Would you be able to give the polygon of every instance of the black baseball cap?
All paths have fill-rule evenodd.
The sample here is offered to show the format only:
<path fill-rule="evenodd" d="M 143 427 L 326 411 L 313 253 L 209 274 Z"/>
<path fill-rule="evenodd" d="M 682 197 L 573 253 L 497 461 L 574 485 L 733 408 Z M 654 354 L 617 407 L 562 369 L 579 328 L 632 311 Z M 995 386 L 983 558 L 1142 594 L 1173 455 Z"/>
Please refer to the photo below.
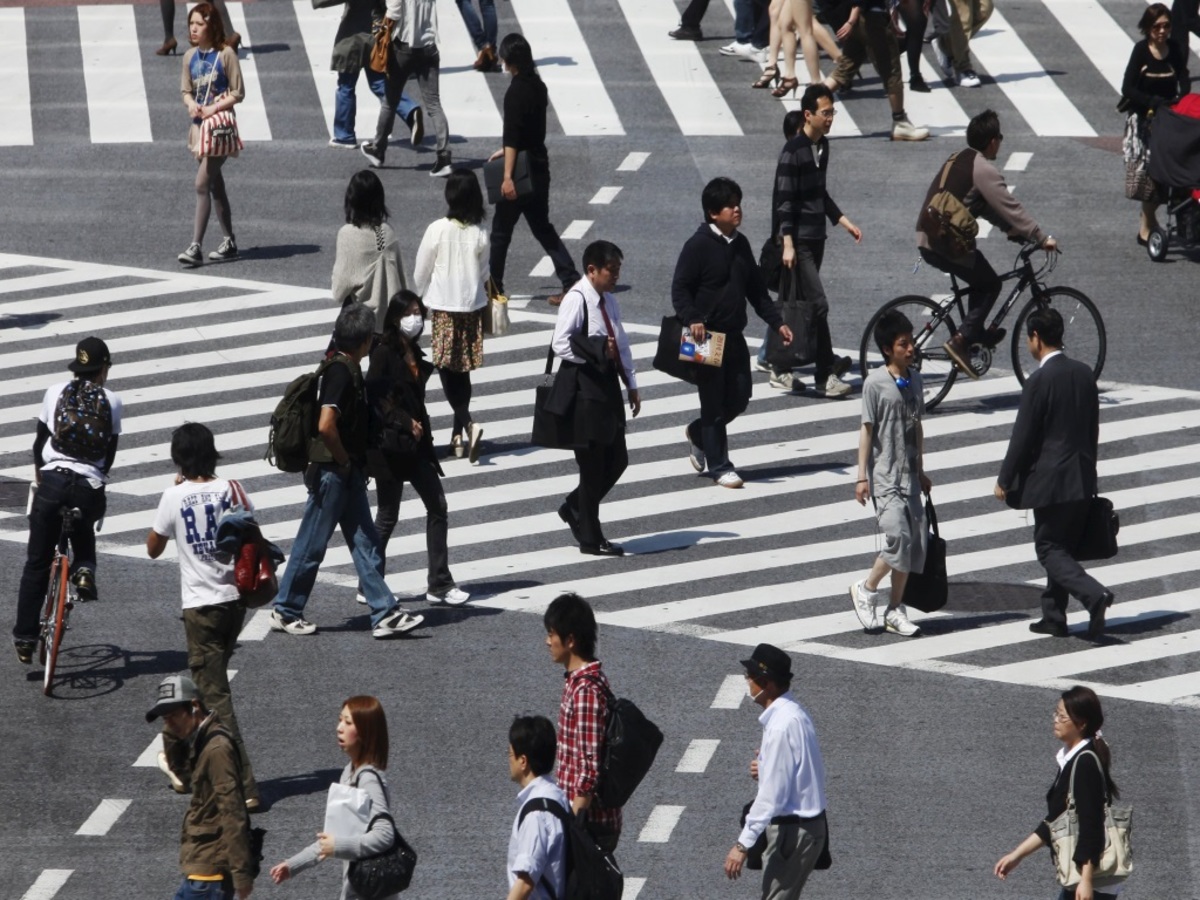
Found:
<path fill-rule="evenodd" d="M 68 369 L 72 372 L 78 374 L 93 374 L 112 364 L 110 353 L 106 343 L 98 337 L 90 336 L 77 343 L 74 361 L 68 364 Z"/>

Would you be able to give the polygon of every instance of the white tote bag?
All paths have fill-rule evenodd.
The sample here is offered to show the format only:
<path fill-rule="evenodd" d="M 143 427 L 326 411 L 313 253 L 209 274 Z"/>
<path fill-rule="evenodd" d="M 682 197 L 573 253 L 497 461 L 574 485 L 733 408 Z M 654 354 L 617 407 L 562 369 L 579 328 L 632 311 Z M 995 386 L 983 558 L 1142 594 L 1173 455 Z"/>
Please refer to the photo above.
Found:
<path fill-rule="evenodd" d="M 329 788 L 323 833 L 339 837 L 356 837 L 366 833 L 370 817 L 371 800 L 366 791 L 359 788 L 334 782 Z"/>

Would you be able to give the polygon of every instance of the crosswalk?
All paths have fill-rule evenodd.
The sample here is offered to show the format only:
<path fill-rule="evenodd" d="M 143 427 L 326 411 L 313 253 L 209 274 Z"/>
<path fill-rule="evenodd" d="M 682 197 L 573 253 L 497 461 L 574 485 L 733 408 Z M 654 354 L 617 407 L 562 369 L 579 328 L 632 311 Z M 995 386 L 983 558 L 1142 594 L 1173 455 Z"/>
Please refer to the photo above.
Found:
<path fill-rule="evenodd" d="M 997 683 L 1054 686 L 1083 681 L 1104 694 L 1155 703 L 1200 706 L 1200 590 L 1172 588 L 1200 565 L 1194 538 L 1200 530 L 1200 393 L 1154 386 L 1107 385 L 1102 404 L 1101 486 L 1122 513 L 1121 555 L 1091 569 L 1118 596 L 1109 618 L 1111 639 L 1099 645 L 1034 636 L 1026 627 L 1040 581 L 1026 516 L 996 505 L 989 493 L 1015 417 L 1016 379 L 1001 376 L 962 386 L 926 423 L 927 471 L 934 481 L 943 534 L 950 542 L 951 605 L 941 613 L 914 616 L 927 634 L 916 641 L 862 633 L 844 595 L 879 547 L 872 516 L 848 498 L 860 404 L 801 399 L 776 392 L 758 375 L 751 407 L 731 427 L 733 455 L 748 484 L 740 491 L 716 489 L 694 476 L 682 453 L 682 432 L 696 405 L 691 389 L 651 369 L 657 327 L 629 323 L 644 401 L 643 414 L 629 426 L 631 465 L 602 513 L 607 533 L 630 553 L 620 560 L 580 556 L 554 511 L 578 478 L 569 453 L 529 447 L 531 401 L 555 317 L 535 308 L 512 310 L 513 332 L 486 341 L 486 365 L 475 373 L 473 411 L 488 440 L 481 466 L 445 460 L 452 570 L 478 607 L 539 613 L 562 590 L 576 590 L 595 601 L 601 623 L 747 646 L 766 640 L 805 656 L 920 670 Z M 44 388 L 61 379 L 76 340 L 90 333 L 104 336 L 115 359 L 110 385 L 123 396 L 127 418 L 99 543 L 104 560 L 144 559 L 144 538 L 161 492 L 170 482 L 169 433 L 184 421 L 204 421 L 217 433 L 222 476 L 240 479 L 255 500 L 268 537 L 287 548 L 295 535 L 306 494 L 297 477 L 278 473 L 262 459 L 267 420 L 285 385 L 320 357 L 335 313 L 327 292 L 247 280 L 0 254 L 0 479 L 29 479 L 33 423 Z M 389 548 L 388 583 L 401 597 L 425 590 L 423 510 L 414 497 L 401 506 L 401 524 Z M 356 581 L 347 549 L 336 539 L 324 560 L 322 592 L 308 611 L 318 624 L 347 613 L 333 601 L 351 596 Z M 0 510 L 0 539 L 17 558 L 26 535 L 21 510 Z M 446 444 L 450 407 L 434 387 L 429 406 L 440 444 Z M 267 632 L 262 612 L 247 627 L 260 638 Z M 1084 612 L 1070 618 L 1076 633 L 1087 627 Z"/>
<path fill-rule="evenodd" d="M 763 91 L 749 92 L 747 69 L 716 54 L 716 42 L 678 42 L 666 36 L 680 18 L 675 0 L 615 0 L 615 19 L 605 24 L 600 42 L 587 5 L 575 0 L 514 0 L 503 9 L 502 31 L 518 29 L 528 36 L 539 58 L 554 114 L 551 128 L 569 137 L 625 136 L 632 110 L 618 108 L 617 91 L 637 84 L 637 106 L 663 107 L 678 133 L 687 136 L 738 136 L 767 128 L 764 108 L 799 108 L 796 98 L 773 101 Z M 1110 112 L 1101 118 L 1095 97 L 1118 98 L 1123 70 L 1137 35 L 1134 25 L 1140 4 L 1127 0 L 1044 0 L 1009 12 L 1020 19 L 1020 31 L 1055 49 L 1055 59 L 1039 58 L 1000 8 L 971 44 L 981 74 L 991 77 L 982 90 L 947 90 L 927 53 L 921 69 L 933 91 L 905 97 L 911 119 L 930 125 L 935 134 L 961 135 L 971 114 L 986 105 L 998 106 L 1007 119 L 1009 105 L 1033 134 L 1045 137 L 1090 137 L 1119 130 L 1119 118 Z M 161 38 L 156 10 L 121 3 L 70 7 L 0 8 L 0 147 L 36 145 L 34 106 L 45 103 L 50 116 L 58 99 L 41 93 L 31 61 L 60 49 L 35 26 L 47 16 L 75 18 L 91 143 L 101 144 L 181 140 L 177 123 L 156 125 L 150 112 L 156 104 L 177 103 L 177 63 L 164 63 L 150 53 Z M 503 82 L 472 70 L 473 47 L 453 0 L 441 0 L 439 7 L 442 64 L 441 93 L 453 133 L 468 139 L 500 136 Z M 231 1 L 230 16 L 243 41 L 239 51 L 247 94 L 237 111 L 242 138 L 250 142 L 275 140 L 270 112 L 278 82 L 295 78 L 295 64 L 283 58 L 271 32 L 277 20 Z M 336 76 L 328 67 L 341 7 L 314 10 L 309 0 L 294 0 L 282 15 L 293 14 L 320 105 L 305 118 L 305 139 L 331 134 Z M 856 117 L 874 115 L 874 102 L 842 102 L 836 136 L 857 136 L 872 130 Z M 361 78 L 358 90 L 358 136 L 373 134 L 377 102 Z M 598 45 L 620 65 L 606 64 Z M 709 33 L 719 33 L 726 23 L 713 22 Z M 727 11 L 714 4 L 710 20 Z M 273 52 L 256 55 L 256 42 Z M 873 70 L 866 71 L 867 84 L 876 84 Z"/>

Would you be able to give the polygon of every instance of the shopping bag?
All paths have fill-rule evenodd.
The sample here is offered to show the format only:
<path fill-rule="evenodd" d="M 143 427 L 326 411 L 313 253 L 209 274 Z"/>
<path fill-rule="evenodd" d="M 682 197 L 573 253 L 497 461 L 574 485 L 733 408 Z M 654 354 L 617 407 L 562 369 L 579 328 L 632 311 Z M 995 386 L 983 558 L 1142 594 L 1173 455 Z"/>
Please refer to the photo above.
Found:
<path fill-rule="evenodd" d="M 817 306 L 803 297 L 796 268 L 784 268 L 781 275 L 779 298 L 775 304 L 783 319 L 792 332 L 792 341 L 785 346 L 781 335 L 774 328 L 770 331 L 767 341 L 767 361 L 775 370 L 786 372 L 815 362 L 817 355 Z"/>
<path fill-rule="evenodd" d="M 923 572 L 910 572 L 906 582 L 903 597 L 903 604 L 926 613 L 932 613 L 944 607 L 948 599 L 948 580 L 946 564 L 946 542 L 941 538 L 935 509 L 929 494 L 926 492 L 925 516 L 926 526 L 929 530 Z"/>
<path fill-rule="evenodd" d="M 343 838 L 355 838 L 365 834 L 370 819 L 371 801 L 367 792 L 360 788 L 333 782 L 329 787 L 323 833 Z"/>

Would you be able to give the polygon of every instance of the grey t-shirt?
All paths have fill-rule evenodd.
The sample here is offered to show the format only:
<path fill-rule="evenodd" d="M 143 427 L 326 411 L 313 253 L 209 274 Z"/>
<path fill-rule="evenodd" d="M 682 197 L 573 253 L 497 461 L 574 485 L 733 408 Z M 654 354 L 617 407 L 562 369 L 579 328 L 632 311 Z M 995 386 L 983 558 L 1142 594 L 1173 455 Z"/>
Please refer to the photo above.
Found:
<path fill-rule="evenodd" d="M 862 422 L 872 424 L 872 442 L 869 462 L 873 497 L 880 498 L 898 496 L 910 500 L 920 497 L 917 433 L 917 422 L 923 417 L 925 409 L 921 376 L 915 368 L 910 368 L 907 376 L 910 383 L 901 390 L 885 366 L 871 370 L 864 383 L 862 397 L 863 403 Z"/>

